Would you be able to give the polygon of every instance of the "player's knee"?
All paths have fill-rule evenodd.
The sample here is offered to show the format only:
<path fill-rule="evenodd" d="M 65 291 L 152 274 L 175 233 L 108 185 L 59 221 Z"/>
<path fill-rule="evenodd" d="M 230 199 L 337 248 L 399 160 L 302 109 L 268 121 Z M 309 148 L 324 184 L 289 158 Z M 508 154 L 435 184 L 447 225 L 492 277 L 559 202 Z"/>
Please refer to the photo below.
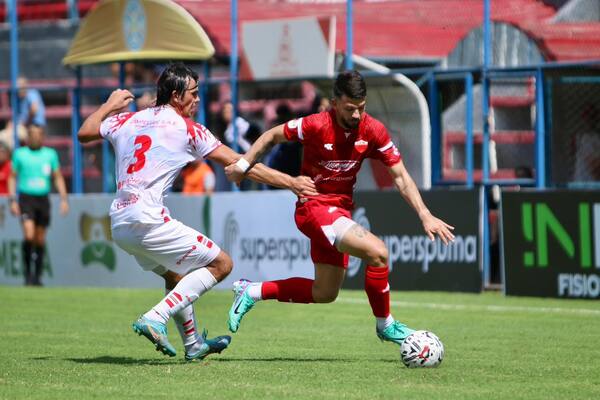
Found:
<path fill-rule="evenodd" d="M 225 278 L 229 275 L 233 268 L 233 262 L 231 258 L 228 254 L 223 251 L 222 250 L 219 254 L 208 266 L 215 277 L 215 279 L 219 282 Z"/>
<path fill-rule="evenodd" d="M 165 281 L 165 287 L 166 289 L 171 290 L 175 288 L 175 287 L 183 277 L 183 276 L 172 271 L 167 271 L 166 273 L 162 275 Z"/>
<path fill-rule="evenodd" d="M 331 289 L 318 290 L 313 289 L 313 300 L 317 303 L 331 303 L 335 301 L 338 295 L 339 290 Z"/>
<path fill-rule="evenodd" d="M 378 267 L 383 267 L 387 265 L 388 261 L 388 257 L 389 253 L 384 243 L 382 242 L 374 246 L 368 253 L 369 260 L 368 258 L 368 265 Z"/>

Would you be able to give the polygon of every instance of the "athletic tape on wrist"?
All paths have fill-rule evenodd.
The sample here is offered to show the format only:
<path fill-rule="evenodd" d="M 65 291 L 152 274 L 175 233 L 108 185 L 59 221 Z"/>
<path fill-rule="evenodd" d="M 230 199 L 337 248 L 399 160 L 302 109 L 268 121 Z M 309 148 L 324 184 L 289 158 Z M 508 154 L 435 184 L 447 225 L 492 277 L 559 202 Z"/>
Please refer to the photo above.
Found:
<path fill-rule="evenodd" d="M 240 158 L 236 163 L 237 166 L 241 169 L 243 173 L 246 173 L 250 166 L 250 163 L 246 160 L 244 158 Z"/>

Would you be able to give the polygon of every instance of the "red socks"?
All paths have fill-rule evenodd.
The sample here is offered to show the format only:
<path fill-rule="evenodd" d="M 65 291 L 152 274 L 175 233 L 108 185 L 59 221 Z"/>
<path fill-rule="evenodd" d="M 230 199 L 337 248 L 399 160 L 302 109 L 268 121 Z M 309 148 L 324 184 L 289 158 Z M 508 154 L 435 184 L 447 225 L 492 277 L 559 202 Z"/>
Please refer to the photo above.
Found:
<path fill-rule="evenodd" d="M 304 278 L 290 278 L 285 280 L 270 281 L 262 283 L 261 295 L 263 300 L 272 299 L 276 299 L 281 302 L 304 303 L 314 303 L 312 292 L 313 280 Z"/>
<path fill-rule="evenodd" d="M 374 316 L 380 318 L 386 318 L 390 313 L 390 299 L 388 278 L 389 270 L 387 266 L 383 267 L 379 267 L 367 266 L 365 277 L 365 288 Z"/>
<path fill-rule="evenodd" d="M 276 299 L 281 302 L 304 303 L 314 303 L 312 292 L 313 280 L 304 278 L 288 278 L 290 279 L 265 282 L 262 283 L 261 296 L 263 300 Z M 388 267 L 376 267 L 368 266 L 366 270 L 365 283 L 365 288 L 374 316 L 380 318 L 386 318 L 390 313 L 390 300 L 388 278 L 389 271 Z"/>

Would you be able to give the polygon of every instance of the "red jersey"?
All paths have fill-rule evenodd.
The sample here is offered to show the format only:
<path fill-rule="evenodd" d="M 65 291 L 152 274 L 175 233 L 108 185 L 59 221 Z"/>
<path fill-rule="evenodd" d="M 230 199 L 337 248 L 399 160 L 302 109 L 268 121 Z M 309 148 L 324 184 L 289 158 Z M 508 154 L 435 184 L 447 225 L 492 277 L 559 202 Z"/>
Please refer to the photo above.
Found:
<path fill-rule="evenodd" d="M 365 112 L 357 129 L 347 130 L 337 124 L 335 117 L 335 110 L 331 110 L 289 121 L 284 127 L 284 134 L 289 141 L 301 141 L 304 150 L 301 174 L 312 178 L 320 195 L 319 200 L 346 208 L 352 208 L 352 196 L 357 174 L 365 158 L 373 158 L 379 160 L 389 167 L 393 166 L 401 160 L 401 156 L 398 150 L 391 140 L 388 131 L 382 123 Z"/>
<path fill-rule="evenodd" d="M 8 160 L 1 164 L 0 165 L 0 195 L 4 194 L 8 194 L 8 180 L 11 173 L 11 162 Z"/>

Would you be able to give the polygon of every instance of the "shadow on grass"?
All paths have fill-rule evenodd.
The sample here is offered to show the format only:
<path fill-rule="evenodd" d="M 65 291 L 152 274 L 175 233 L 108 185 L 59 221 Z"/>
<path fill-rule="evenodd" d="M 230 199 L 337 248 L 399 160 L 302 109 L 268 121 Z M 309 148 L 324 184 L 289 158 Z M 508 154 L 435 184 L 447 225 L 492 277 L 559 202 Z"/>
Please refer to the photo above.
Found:
<path fill-rule="evenodd" d="M 99 357 L 81 358 L 67 358 L 62 360 L 83 364 L 107 364 L 130 365 L 168 365 L 183 364 L 186 362 L 182 359 L 145 359 L 126 357 L 104 356 Z"/>
<path fill-rule="evenodd" d="M 313 363 L 323 362 L 338 363 L 363 363 L 367 360 L 363 359 L 339 358 L 335 357 L 329 358 L 304 358 L 282 357 L 267 357 L 263 358 L 213 358 L 209 361 L 220 362 L 297 362 L 304 363 L 302 362 Z M 372 360 L 387 363 L 396 363 L 399 361 L 387 359 L 382 359 L 378 360 Z"/>
<path fill-rule="evenodd" d="M 83 364 L 104 364 L 127 365 L 169 365 L 192 364 L 198 363 L 203 361 L 188 362 L 181 359 L 143 359 L 128 357 L 100 356 L 101 357 L 79 358 L 68 358 L 60 360 Z M 228 358 L 210 357 L 205 361 L 218 362 L 283 362 L 306 363 L 319 363 L 323 362 L 332 363 L 364 363 L 365 359 L 337 358 L 338 357 L 326 358 L 322 357 L 312 358 L 276 357 L 254 358 L 242 358 L 244 357 Z M 53 357 L 46 356 L 44 357 L 35 357 L 31 360 L 59 360 Z M 386 363 L 398 363 L 397 360 L 384 359 L 374 360 L 375 361 Z"/>

